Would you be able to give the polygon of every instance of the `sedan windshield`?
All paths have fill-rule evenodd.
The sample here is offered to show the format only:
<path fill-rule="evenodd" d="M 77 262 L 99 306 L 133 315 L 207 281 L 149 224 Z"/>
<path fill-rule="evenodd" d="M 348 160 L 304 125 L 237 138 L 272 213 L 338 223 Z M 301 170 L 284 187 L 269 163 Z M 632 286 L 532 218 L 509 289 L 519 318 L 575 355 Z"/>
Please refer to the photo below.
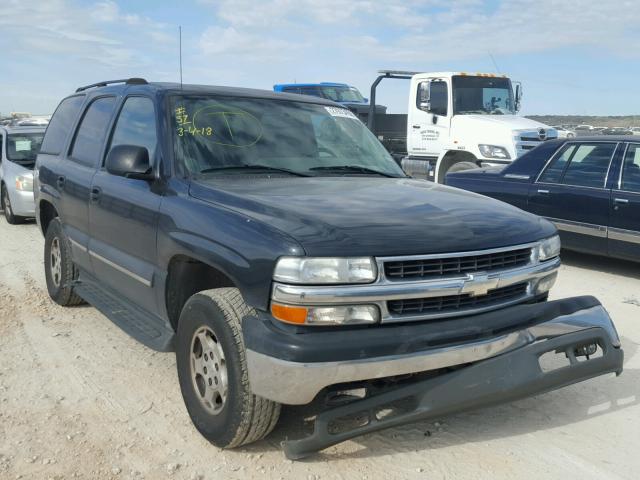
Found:
<path fill-rule="evenodd" d="M 255 174 L 313 176 L 336 175 L 372 175 L 402 177 L 404 173 L 377 139 L 350 111 L 344 108 L 299 102 L 254 98 L 234 98 L 207 96 L 174 96 L 172 100 L 172 127 L 175 133 L 177 164 L 188 174 L 224 175 Z"/>
<path fill-rule="evenodd" d="M 453 76 L 453 106 L 455 114 L 516 114 L 511 81 L 507 78 L 464 76 Z"/>
<path fill-rule="evenodd" d="M 9 134 L 7 138 L 7 151 L 6 149 L 7 158 L 11 161 L 22 164 L 30 164 L 34 163 L 41 146 L 44 135 L 44 132 L 40 133 L 21 133 Z"/>

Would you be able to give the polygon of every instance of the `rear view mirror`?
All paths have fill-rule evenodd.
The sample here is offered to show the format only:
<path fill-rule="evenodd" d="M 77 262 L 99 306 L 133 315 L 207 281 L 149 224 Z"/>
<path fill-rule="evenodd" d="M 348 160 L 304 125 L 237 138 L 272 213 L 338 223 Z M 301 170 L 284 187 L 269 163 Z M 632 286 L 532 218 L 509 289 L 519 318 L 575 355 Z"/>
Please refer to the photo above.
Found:
<path fill-rule="evenodd" d="M 107 171 L 111 174 L 128 178 L 147 180 L 153 179 L 152 169 L 150 163 L 148 150 L 144 147 L 131 145 L 119 145 L 112 148 L 107 155 L 105 166 Z"/>

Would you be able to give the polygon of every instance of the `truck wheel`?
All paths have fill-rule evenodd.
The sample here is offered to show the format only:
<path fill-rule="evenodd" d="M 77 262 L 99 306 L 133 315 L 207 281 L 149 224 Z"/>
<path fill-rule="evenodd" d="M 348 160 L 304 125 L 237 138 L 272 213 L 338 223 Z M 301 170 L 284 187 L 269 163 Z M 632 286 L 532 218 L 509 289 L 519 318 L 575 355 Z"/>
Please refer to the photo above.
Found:
<path fill-rule="evenodd" d="M 186 303 L 180 316 L 176 344 L 176 355 L 178 375 L 182 394 L 189 414 L 197 430 L 209 441 L 220 448 L 232 448 L 260 440 L 271 432 L 277 423 L 280 412 L 280 404 L 252 394 L 249 383 L 244 344 L 241 329 L 241 319 L 253 310 L 245 304 L 239 291 L 234 288 L 222 288 L 195 293 Z"/>
<path fill-rule="evenodd" d="M 78 271 L 72 261 L 71 250 L 69 242 L 64 233 L 60 222 L 58 218 L 54 218 L 50 223 L 47 229 L 45 236 L 44 261 L 46 282 L 49 295 L 57 304 L 64 306 L 80 305 L 83 301 L 81 297 L 74 293 L 72 284 L 78 277 Z"/>
<path fill-rule="evenodd" d="M 455 163 L 454 163 L 445 174 L 446 176 L 446 173 L 451 173 L 472 169 L 479 168 L 475 163 L 468 161 L 463 161 Z"/>
<path fill-rule="evenodd" d="M 1 195 L 1 205 L 4 212 L 5 219 L 9 224 L 14 225 L 23 223 L 25 218 L 23 217 L 14 215 L 11 204 L 7 189 L 3 185 Z"/>

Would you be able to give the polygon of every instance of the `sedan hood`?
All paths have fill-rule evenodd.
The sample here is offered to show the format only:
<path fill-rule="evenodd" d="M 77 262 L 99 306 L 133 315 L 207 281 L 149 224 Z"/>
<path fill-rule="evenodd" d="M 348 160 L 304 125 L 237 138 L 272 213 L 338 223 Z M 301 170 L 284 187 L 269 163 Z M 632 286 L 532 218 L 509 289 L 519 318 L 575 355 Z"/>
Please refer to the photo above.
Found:
<path fill-rule="evenodd" d="M 240 213 L 252 220 L 263 222 L 284 232 L 299 242 L 309 256 L 374 256 L 422 254 L 479 250 L 527 243 L 552 235 L 556 230 L 549 222 L 504 203 L 469 192 L 435 184 L 430 182 L 405 178 L 350 177 L 280 178 L 237 176 L 230 175 L 213 179 L 193 181 L 189 193 L 194 197 Z"/>

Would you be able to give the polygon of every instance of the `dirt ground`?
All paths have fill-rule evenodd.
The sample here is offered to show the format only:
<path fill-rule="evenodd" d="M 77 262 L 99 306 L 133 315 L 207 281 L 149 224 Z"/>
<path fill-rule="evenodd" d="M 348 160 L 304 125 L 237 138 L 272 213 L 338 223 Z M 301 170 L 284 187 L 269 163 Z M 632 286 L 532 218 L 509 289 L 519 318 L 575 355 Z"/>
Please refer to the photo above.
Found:
<path fill-rule="evenodd" d="M 616 323 L 626 352 L 625 372 L 618 379 L 612 375 L 511 404 L 383 431 L 346 442 L 302 462 L 286 461 L 278 445 L 285 437 L 295 438 L 308 411 L 303 408 L 285 408 L 279 426 L 266 440 L 237 451 L 222 451 L 207 443 L 193 428 L 183 404 L 177 380 L 174 355 L 154 352 L 135 342 L 90 306 L 64 309 L 53 304 L 46 294 L 42 265 L 43 240 L 35 224 L 12 226 L 0 219 L 0 479 L 49 479 L 128 479 L 236 479 L 253 478 L 338 479 L 413 478 L 444 479 L 539 479 L 543 478 L 636 479 L 640 474 L 640 266 L 623 262 L 564 252 L 564 264 L 552 298 L 590 293 L 600 298 Z"/>

